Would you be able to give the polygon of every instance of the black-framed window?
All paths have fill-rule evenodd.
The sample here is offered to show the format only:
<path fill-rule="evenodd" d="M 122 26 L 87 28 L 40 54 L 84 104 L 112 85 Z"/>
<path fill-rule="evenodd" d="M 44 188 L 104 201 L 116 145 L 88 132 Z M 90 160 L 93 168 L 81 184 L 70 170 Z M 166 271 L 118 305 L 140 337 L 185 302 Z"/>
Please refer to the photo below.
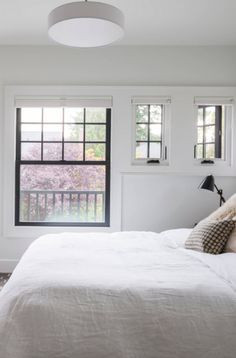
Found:
<path fill-rule="evenodd" d="M 218 105 L 199 105 L 197 111 L 198 109 L 197 122 L 197 142 L 195 151 L 195 155 L 196 159 L 224 159 L 224 151 L 225 131 L 224 106 Z"/>
<path fill-rule="evenodd" d="M 109 226 L 110 218 L 110 141 L 111 119 L 111 108 L 71 108 L 67 107 L 37 108 L 16 108 L 16 184 L 15 207 L 15 224 L 27 226 Z"/>
<path fill-rule="evenodd" d="M 163 151 L 164 117 L 164 106 L 161 104 L 136 104 L 135 109 L 135 120 L 136 124 L 135 143 L 136 143 L 135 150 L 135 159 L 146 159 L 150 158 L 157 159 L 163 159 L 164 155 Z"/>

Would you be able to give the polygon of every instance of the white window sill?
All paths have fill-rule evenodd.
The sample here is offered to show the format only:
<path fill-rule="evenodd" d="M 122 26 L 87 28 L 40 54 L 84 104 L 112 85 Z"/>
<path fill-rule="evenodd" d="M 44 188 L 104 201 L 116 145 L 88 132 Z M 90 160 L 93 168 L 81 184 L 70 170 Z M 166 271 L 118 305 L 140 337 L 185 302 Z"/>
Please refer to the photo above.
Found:
<path fill-rule="evenodd" d="M 167 160 L 161 160 L 160 163 L 147 163 L 147 160 L 133 160 L 132 162 L 132 166 L 136 166 L 141 167 L 139 166 L 150 167 L 156 167 L 169 166 L 169 161 Z"/>
<path fill-rule="evenodd" d="M 214 159 L 213 162 L 215 163 L 202 163 L 202 161 L 203 159 L 199 160 L 194 160 L 194 166 L 207 167 L 231 167 L 231 164 L 229 160 Z"/>

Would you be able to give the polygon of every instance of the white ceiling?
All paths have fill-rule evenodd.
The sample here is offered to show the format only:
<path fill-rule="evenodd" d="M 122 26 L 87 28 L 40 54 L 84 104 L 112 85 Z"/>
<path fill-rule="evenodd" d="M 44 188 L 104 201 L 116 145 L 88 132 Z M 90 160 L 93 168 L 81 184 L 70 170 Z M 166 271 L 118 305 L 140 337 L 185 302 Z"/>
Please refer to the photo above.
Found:
<path fill-rule="evenodd" d="M 117 6 L 124 12 L 126 20 L 126 32 L 125 37 L 117 44 L 124 45 L 217 45 L 236 45 L 236 0 L 100 0 L 103 2 Z M 48 39 L 47 32 L 47 17 L 49 12 L 55 7 L 71 1 L 59 0 L 0 0 L 0 45 L 49 45 L 54 43 Z"/>

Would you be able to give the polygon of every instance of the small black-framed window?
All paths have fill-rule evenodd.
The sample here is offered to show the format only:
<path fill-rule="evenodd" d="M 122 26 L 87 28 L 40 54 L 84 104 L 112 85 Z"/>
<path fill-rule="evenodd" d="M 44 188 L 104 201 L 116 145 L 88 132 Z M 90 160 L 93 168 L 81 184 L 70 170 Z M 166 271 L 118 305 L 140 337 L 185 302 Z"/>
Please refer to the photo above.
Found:
<path fill-rule="evenodd" d="M 111 136 L 111 108 L 82 108 L 56 107 L 52 108 L 44 107 L 26 107 L 16 109 L 16 146 L 15 211 L 15 225 L 32 226 L 110 226 L 110 158 Z"/>
<path fill-rule="evenodd" d="M 223 105 L 198 105 L 197 110 L 197 143 L 195 147 L 195 158 L 199 160 L 205 160 L 224 159 L 225 155 L 225 109 Z"/>
<path fill-rule="evenodd" d="M 153 159 L 162 160 L 166 159 L 166 149 L 164 143 L 164 135 L 165 131 L 164 124 L 164 104 L 136 104 L 135 107 L 135 160 L 142 160 Z"/>

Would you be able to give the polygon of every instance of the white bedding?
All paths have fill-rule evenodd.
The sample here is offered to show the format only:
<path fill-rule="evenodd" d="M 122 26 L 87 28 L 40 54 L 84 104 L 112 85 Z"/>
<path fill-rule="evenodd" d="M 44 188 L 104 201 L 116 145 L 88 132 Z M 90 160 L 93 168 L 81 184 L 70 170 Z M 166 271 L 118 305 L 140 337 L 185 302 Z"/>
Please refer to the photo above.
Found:
<path fill-rule="evenodd" d="M 184 249 L 184 242 L 189 233 L 186 228 L 157 234 L 149 232 L 127 232 L 111 234 L 74 234 L 46 235 L 35 241 L 26 252 L 11 278 L 0 294 L 0 358 L 231 358 L 236 358 L 236 254 L 231 253 L 214 256 L 199 253 Z"/>

